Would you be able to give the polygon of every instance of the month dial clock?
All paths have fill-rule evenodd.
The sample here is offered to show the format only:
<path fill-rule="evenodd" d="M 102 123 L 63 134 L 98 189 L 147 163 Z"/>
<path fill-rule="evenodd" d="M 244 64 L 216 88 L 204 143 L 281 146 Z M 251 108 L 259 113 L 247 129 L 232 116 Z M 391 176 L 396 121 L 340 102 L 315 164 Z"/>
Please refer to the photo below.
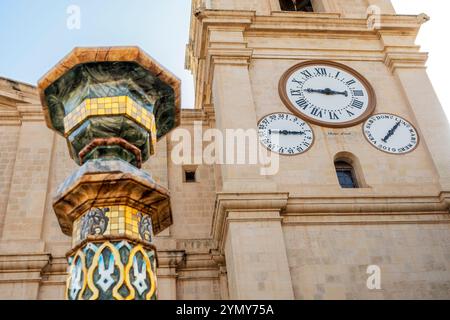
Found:
<path fill-rule="evenodd" d="M 291 114 L 285 113 L 275 113 L 262 118 L 258 125 L 259 137 L 261 143 L 267 148 L 273 152 L 283 155 L 298 155 L 308 150 L 312 145 L 314 141 L 314 136 L 311 127 L 303 120 Z"/>
<path fill-rule="evenodd" d="M 376 100 L 373 88 L 365 78 L 353 69 L 341 64 L 329 61 L 309 61 L 294 66 L 287 71 L 280 80 L 279 87 L 280 97 L 288 108 L 294 113 L 305 120 L 315 124 L 327 127 L 350 127 L 362 122 L 372 114 L 376 105 Z"/>
<path fill-rule="evenodd" d="M 403 154 L 411 152 L 418 146 L 419 138 L 417 131 L 411 123 L 404 119 L 398 116 L 390 114 L 377 114 L 369 118 L 364 125 L 363 129 L 364 131 L 364 135 L 371 145 L 382 151 L 393 154 Z"/>

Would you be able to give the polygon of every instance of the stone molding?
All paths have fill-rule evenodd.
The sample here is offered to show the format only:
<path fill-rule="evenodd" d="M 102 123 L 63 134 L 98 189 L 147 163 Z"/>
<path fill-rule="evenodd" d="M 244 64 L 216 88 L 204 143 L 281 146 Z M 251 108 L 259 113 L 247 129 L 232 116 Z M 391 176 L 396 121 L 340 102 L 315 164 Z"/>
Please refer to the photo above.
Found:
<path fill-rule="evenodd" d="M 428 53 L 416 52 L 389 52 L 389 49 L 386 53 L 384 62 L 391 72 L 394 73 L 398 69 L 403 68 L 426 68 L 425 65 L 428 59 Z"/>
<path fill-rule="evenodd" d="M 450 224 L 450 198 L 448 193 L 444 193 L 435 197 L 360 197 L 356 198 L 352 197 L 345 198 L 341 197 L 289 198 L 286 211 L 283 215 L 283 225 L 357 225 L 380 224 Z"/>
<path fill-rule="evenodd" d="M 263 215 L 258 215 L 258 213 L 269 212 L 269 213 L 278 212 L 280 213 L 285 210 L 288 199 L 288 193 L 257 193 L 253 194 L 249 193 L 224 193 L 218 192 L 216 199 L 216 204 L 214 210 L 212 224 L 212 232 L 211 232 L 213 240 L 217 242 L 221 253 L 223 250 L 224 240 L 228 223 L 229 213 L 234 211 L 239 212 L 247 212 L 252 213 L 249 221 L 254 221 L 260 219 L 271 219 L 274 217 L 267 217 Z M 279 220 L 279 218 L 274 218 Z"/>
<path fill-rule="evenodd" d="M 157 250 L 158 258 L 158 268 L 177 268 L 186 258 L 186 254 L 184 250 L 159 250 L 158 252 Z"/>
<path fill-rule="evenodd" d="M 41 109 L 40 105 L 29 105 L 21 104 L 7 109 L 5 108 L 0 108 L 0 125 L 20 125 L 25 122 L 44 122 L 44 116 Z"/>
<path fill-rule="evenodd" d="M 51 254 L 47 253 L 37 254 L 31 253 L 29 254 L 10 254 L 0 255 L 0 283 L 9 282 L 37 282 L 41 281 L 43 272 L 50 267 L 52 259 Z"/>
<path fill-rule="evenodd" d="M 213 240 L 217 242 L 219 250 L 223 249 L 224 239 L 229 222 L 255 221 L 264 220 L 282 221 L 284 225 L 294 224 L 301 225 L 357 224 L 361 225 L 370 224 L 450 224 L 450 193 L 444 191 L 441 195 L 433 197 L 319 197 L 289 198 L 288 193 L 258 194 L 238 194 L 218 193 L 214 210 L 211 233 Z M 236 218 L 229 215 L 233 212 L 246 213 L 244 217 Z"/>
<path fill-rule="evenodd" d="M 443 193 L 442 195 L 425 197 L 419 197 L 415 196 L 407 197 L 391 197 L 387 196 L 365 197 L 316 197 L 294 198 L 289 198 L 286 209 L 286 213 L 291 214 L 297 213 L 306 214 L 312 213 L 323 214 L 343 214 L 347 213 L 362 214 L 397 214 L 443 213 L 449 212 L 450 207 L 446 200 L 448 201 L 448 193 Z"/>

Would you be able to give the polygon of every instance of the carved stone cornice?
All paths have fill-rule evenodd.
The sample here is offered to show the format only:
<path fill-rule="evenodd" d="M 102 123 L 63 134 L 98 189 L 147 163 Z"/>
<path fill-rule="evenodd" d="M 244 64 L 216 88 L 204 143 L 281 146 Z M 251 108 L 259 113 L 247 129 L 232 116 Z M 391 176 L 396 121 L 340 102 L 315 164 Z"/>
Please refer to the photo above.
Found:
<path fill-rule="evenodd" d="M 9 105 L 14 106 L 17 104 L 39 104 L 39 98 L 38 93 L 36 87 L 29 84 L 20 82 L 15 80 L 7 79 L 9 78 L 0 77 L 0 102 L 4 102 Z"/>
<path fill-rule="evenodd" d="M 364 213 L 421 213 L 425 212 L 436 213 L 441 213 L 449 210 L 449 206 L 441 196 L 417 197 L 413 196 L 409 197 L 402 197 L 376 196 L 370 197 L 365 196 L 361 197 L 306 197 L 302 198 L 298 197 L 289 199 L 287 203 L 286 210 L 286 214 L 295 213 L 309 214 L 307 213 L 329 214 L 353 213 L 357 214 Z"/>
<path fill-rule="evenodd" d="M 181 126 L 193 125 L 195 121 L 200 121 L 205 122 L 208 120 L 206 115 L 203 110 L 199 109 L 182 109 L 181 118 Z"/>
<path fill-rule="evenodd" d="M 4 108 L 0 109 L 0 124 L 5 126 L 6 125 L 10 125 L 17 126 L 21 124 L 21 119 L 20 114 L 15 107 L 7 108 L 9 109 Z"/>
<path fill-rule="evenodd" d="M 19 281 L 24 282 L 35 282 L 41 280 L 41 275 L 50 264 L 52 259 L 51 254 L 47 253 L 40 254 L 12 254 L 0 255 L 0 282 L 15 282 Z"/>
<path fill-rule="evenodd" d="M 159 250 L 158 253 L 158 268 L 176 268 L 185 260 L 186 256 L 186 254 L 184 250 Z"/>
<path fill-rule="evenodd" d="M 289 195 L 288 193 L 238 193 L 217 193 L 216 200 L 216 204 L 214 209 L 212 225 L 212 239 L 217 242 L 221 251 L 222 251 L 228 222 L 228 214 L 233 211 L 242 212 L 283 212 L 286 208 Z M 265 215 L 260 215 L 263 220 Z"/>
<path fill-rule="evenodd" d="M 36 105 L 19 105 L 17 106 L 17 110 L 19 111 L 21 119 L 22 122 L 29 121 L 43 121 L 44 119 L 44 115 L 42 111 L 42 107 L 38 104 L 34 104 Z"/>
<path fill-rule="evenodd" d="M 253 49 L 239 48 L 211 48 L 208 52 L 208 59 L 212 62 L 213 66 L 218 65 L 234 65 L 249 66 L 253 52 Z"/>
<path fill-rule="evenodd" d="M 3 272 L 9 271 L 7 272 L 16 271 L 18 272 L 23 271 L 40 271 L 51 262 L 51 254 L 47 253 L 42 254 L 14 254 L 0 255 L 0 270 Z"/>
<path fill-rule="evenodd" d="M 403 36 L 408 35 L 417 35 L 422 24 L 428 20 L 427 15 L 380 15 L 377 28 L 370 28 L 369 20 L 374 17 L 360 18 L 343 18 L 340 14 L 328 13 L 308 13 L 293 15 L 281 12 L 266 16 L 259 16 L 253 11 L 209 10 L 202 10 L 196 16 L 196 22 L 192 25 L 190 49 L 188 53 L 192 55 L 191 59 L 205 58 L 212 44 L 230 45 L 234 43 L 227 41 L 220 42 L 210 38 L 211 32 L 215 30 L 228 31 L 247 33 L 253 34 L 258 33 L 271 33 L 279 35 L 286 33 L 292 36 L 299 32 L 317 35 L 323 34 L 328 37 L 338 35 L 350 38 L 356 35 L 363 36 L 371 36 L 379 38 L 379 33 L 389 33 Z M 242 47 L 245 42 L 235 43 L 235 47 Z M 193 66 L 191 61 L 189 65 Z"/>
<path fill-rule="evenodd" d="M 426 68 L 426 63 L 428 59 L 428 53 L 418 52 L 391 52 L 387 51 L 385 57 L 385 61 L 384 61 L 386 65 L 393 74 L 397 69 L 414 68 Z"/>
<path fill-rule="evenodd" d="M 348 197 L 350 198 L 340 197 L 290 198 L 287 205 L 286 211 L 283 215 L 283 224 L 306 225 L 333 225 L 337 224 L 354 225 L 383 224 L 450 224 L 450 193 L 443 193 L 440 196 L 432 197 Z"/>
<path fill-rule="evenodd" d="M 13 107 L 0 109 L 0 124 L 5 125 L 19 125 L 25 122 L 39 122 L 44 121 L 44 115 L 40 105 L 33 105 L 21 104 Z"/>

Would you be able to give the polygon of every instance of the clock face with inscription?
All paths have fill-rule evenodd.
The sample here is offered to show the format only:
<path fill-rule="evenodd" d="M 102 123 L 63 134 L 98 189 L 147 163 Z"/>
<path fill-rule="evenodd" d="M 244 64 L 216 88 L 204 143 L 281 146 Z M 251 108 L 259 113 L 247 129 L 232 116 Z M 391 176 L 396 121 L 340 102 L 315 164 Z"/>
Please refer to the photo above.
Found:
<path fill-rule="evenodd" d="M 288 108 L 294 113 L 303 119 L 318 125 L 335 128 L 342 127 L 350 127 L 362 122 L 372 114 L 376 105 L 376 100 L 373 88 L 365 78 L 353 69 L 341 64 L 329 61 L 309 61 L 294 66 L 287 71 L 280 80 L 279 87 L 280 97 Z"/>
<path fill-rule="evenodd" d="M 275 113 L 267 116 L 259 121 L 258 128 L 260 142 L 271 151 L 283 155 L 297 155 L 307 151 L 312 145 L 314 141 L 314 137 L 312 129 L 306 122 L 292 114 L 286 113 Z"/>
<path fill-rule="evenodd" d="M 392 154 L 405 154 L 413 151 L 418 146 L 419 138 L 417 131 L 411 123 L 401 117 L 390 114 L 376 114 L 369 118 L 365 123 L 363 128 L 365 137 L 371 145 L 380 150 Z"/>

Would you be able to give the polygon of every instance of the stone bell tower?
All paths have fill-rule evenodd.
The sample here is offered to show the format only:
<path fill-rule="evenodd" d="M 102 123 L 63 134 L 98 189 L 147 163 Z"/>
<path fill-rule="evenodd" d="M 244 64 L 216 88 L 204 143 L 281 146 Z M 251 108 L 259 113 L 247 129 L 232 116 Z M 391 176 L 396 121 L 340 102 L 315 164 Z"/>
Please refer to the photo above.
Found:
<path fill-rule="evenodd" d="M 72 250 L 68 252 L 69 268 L 65 298 L 72 300 L 148 300 L 157 298 L 157 281 L 156 277 L 157 253 L 152 238 L 172 224 L 172 216 L 169 191 L 158 185 L 148 173 L 140 170 L 142 164 L 154 153 L 157 140 L 179 125 L 180 115 L 180 81 L 137 47 L 110 47 L 106 48 L 76 48 L 39 81 L 39 90 L 47 126 L 66 138 L 71 158 L 80 166 L 57 190 L 53 204 L 62 232 L 72 237 Z"/>
<path fill-rule="evenodd" d="M 217 252 L 225 257 L 230 299 L 347 299 L 450 298 L 450 260 L 448 255 L 450 190 L 450 130 L 448 121 L 426 73 L 427 55 L 414 43 L 421 26 L 429 18 L 425 15 L 403 15 L 396 13 L 389 0 L 253 0 L 193 0 L 190 38 L 186 61 L 195 78 L 196 107 L 215 117 L 212 126 L 221 129 L 255 129 L 268 115 L 288 113 L 310 126 L 314 136 L 314 144 L 305 152 L 292 156 L 280 155 L 280 170 L 273 176 L 261 176 L 258 165 L 216 165 L 217 193 L 211 235 L 218 244 Z M 315 110 L 308 101 L 298 100 L 299 108 L 289 102 L 288 95 L 308 95 L 317 100 L 354 98 L 348 108 L 361 108 L 356 96 L 366 94 L 356 90 L 336 91 L 320 78 L 325 75 L 351 85 L 355 80 L 339 78 L 345 70 L 371 87 L 370 107 L 359 120 L 338 125 L 325 121 L 309 121 L 303 110 Z M 387 123 L 380 129 L 384 143 L 410 138 L 415 146 L 402 154 L 390 152 L 382 142 L 370 143 L 371 124 L 380 120 Z M 295 88 L 286 91 L 286 81 L 304 83 L 310 77 L 318 80 L 303 91 Z M 376 270 L 382 286 L 368 286 L 369 270 Z M 306 69 L 312 65 L 322 66 L 324 73 Z M 407 128 L 403 137 L 400 133 L 400 126 Z M 298 78 L 288 78 L 298 69 Z M 307 75 L 301 78 L 301 69 Z"/>

